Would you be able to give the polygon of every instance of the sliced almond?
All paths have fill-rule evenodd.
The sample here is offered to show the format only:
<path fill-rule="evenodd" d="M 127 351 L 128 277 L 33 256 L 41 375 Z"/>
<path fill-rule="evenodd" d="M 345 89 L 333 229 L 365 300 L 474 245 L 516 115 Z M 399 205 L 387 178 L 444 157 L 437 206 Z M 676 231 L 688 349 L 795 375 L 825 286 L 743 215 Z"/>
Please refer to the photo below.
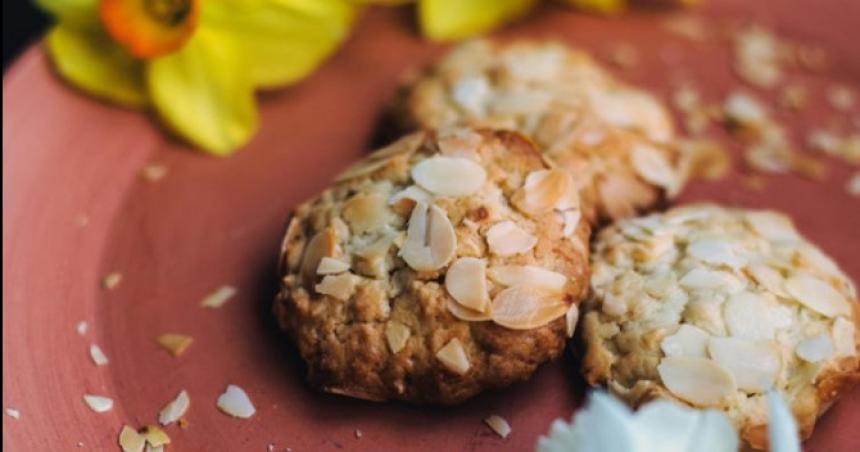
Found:
<path fill-rule="evenodd" d="M 634 146 L 631 155 L 631 162 L 636 173 L 646 181 L 652 184 L 668 189 L 673 188 L 678 182 L 678 177 L 675 171 L 671 165 L 661 153 L 655 148 L 642 144 L 638 144 Z"/>
<path fill-rule="evenodd" d="M 682 287 L 693 289 L 721 289 L 730 292 L 735 292 L 743 288 L 743 283 L 736 277 L 730 273 L 722 271 L 696 267 L 685 274 L 679 281 Z"/>
<path fill-rule="evenodd" d="M 739 389 L 752 393 L 762 393 L 771 388 L 775 382 L 781 368 L 781 360 L 779 350 L 773 341 L 759 341 L 729 337 L 712 337 L 708 344 L 708 350 L 711 358 L 723 368 L 732 374 Z"/>
<path fill-rule="evenodd" d="M 335 275 L 326 275 L 320 283 L 315 286 L 315 291 L 320 294 L 332 296 L 337 299 L 346 301 L 351 297 L 354 292 L 357 281 L 357 277 L 350 273 L 343 273 Z"/>
<path fill-rule="evenodd" d="M 388 221 L 390 212 L 387 206 L 387 200 L 379 194 L 373 193 L 369 194 L 358 194 L 350 198 L 344 205 L 342 214 L 343 218 L 350 226 L 353 233 L 358 234 L 375 231 L 383 228 Z"/>
<path fill-rule="evenodd" d="M 406 188 L 398 192 L 389 198 L 388 203 L 390 205 L 395 205 L 404 200 L 409 200 L 414 203 L 421 202 L 429 203 L 432 201 L 433 195 L 429 192 L 417 185 L 411 185 Z"/>
<path fill-rule="evenodd" d="M 569 307 L 559 295 L 558 293 L 528 286 L 517 286 L 507 288 L 498 293 L 492 302 L 492 319 L 495 323 L 510 329 L 523 330 L 538 328 L 551 322 L 566 314 Z"/>
<path fill-rule="evenodd" d="M 156 447 L 161 447 L 171 442 L 169 437 L 158 425 L 148 425 L 139 430 L 139 432 L 145 439 L 149 446 Z"/>
<path fill-rule="evenodd" d="M 412 169 L 411 174 L 416 183 L 425 189 L 436 195 L 457 197 L 470 195 L 480 190 L 486 180 L 486 172 L 481 165 L 469 159 L 456 157 L 434 156 L 418 163 Z"/>
<path fill-rule="evenodd" d="M 696 406 L 717 406 L 728 397 L 734 394 L 737 388 L 733 376 L 725 369 L 709 359 L 677 356 L 663 358 L 657 368 L 661 380 L 668 390 L 678 397 Z"/>
<path fill-rule="evenodd" d="M 479 133 L 468 129 L 458 129 L 451 131 L 446 131 L 438 134 L 437 139 L 437 144 L 441 154 L 450 157 L 468 158 L 474 160 L 479 159 L 477 152 L 482 143 L 483 139 Z"/>
<path fill-rule="evenodd" d="M 159 344 L 173 356 L 177 357 L 183 354 L 193 342 L 193 338 L 190 336 L 179 334 L 166 333 L 158 336 L 156 340 Z"/>
<path fill-rule="evenodd" d="M 317 274 L 324 275 L 342 273 L 348 271 L 350 268 L 350 264 L 346 262 L 336 259 L 329 257 L 323 257 L 320 261 L 319 265 L 317 268 Z"/>
<path fill-rule="evenodd" d="M 703 238 L 690 243 L 687 247 L 688 254 L 707 263 L 715 265 L 725 265 L 735 269 L 742 267 L 746 262 L 744 258 L 736 254 L 735 250 L 736 245 L 730 241 L 719 238 Z"/>
<path fill-rule="evenodd" d="M 158 416 L 158 421 L 160 424 L 165 426 L 177 421 L 182 418 L 190 407 L 190 399 L 186 390 L 181 390 L 176 398 L 163 407 Z"/>
<path fill-rule="evenodd" d="M 99 346 L 95 344 L 91 344 L 89 350 L 90 356 L 92 360 L 97 366 L 101 366 L 105 365 L 109 362 L 107 357 Z"/>
<path fill-rule="evenodd" d="M 753 263 L 744 268 L 754 280 L 766 290 L 778 296 L 782 297 L 787 296 L 784 287 L 784 279 L 779 271 L 763 263 Z"/>
<path fill-rule="evenodd" d="M 843 317 L 837 317 L 833 324 L 832 333 L 834 345 L 837 356 L 856 356 L 857 352 L 856 340 L 855 336 L 856 332 L 855 324 Z"/>
<path fill-rule="evenodd" d="M 301 262 L 300 273 L 302 277 L 303 284 L 307 289 L 311 288 L 316 280 L 316 272 L 320 262 L 323 257 L 333 257 L 336 249 L 336 235 L 333 228 L 327 227 L 313 236 L 308 243 L 305 249 Z"/>
<path fill-rule="evenodd" d="M 496 266 L 488 269 L 488 274 L 493 281 L 505 286 L 525 286 L 558 292 L 562 291 L 568 279 L 563 275 L 540 267 L 527 265 L 522 266 L 512 265 L 506 266 Z"/>
<path fill-rule="evenodd" d="M 581 220 L 582 215 L 581 210 L 577 209 L 573 209 L 569 210 L 562 211 L 563 229 L 562 233 L 565 237 L 569 237 L 573 236 Z"/>
<path fill-rule="evenodd" d="M 118 442 L 123 452 L 143 452 L 147 440 L 133 428 L 125 424 L 119 433 Z"/>
<path fill-rule="evenodd" d="M 485 312 L 489 299 L 486 281 L 486 260 L 472 257 L 463 257 L 454 261 L 448 269 L 445 279 L 445 288 L 454 299 L 465 307 L 477 311 Z"/>
<path fill-rule="evenodd" d="M 745 214 L 744 219 L 756 233 L 768 239 L 775 241 L 786 241 L 793 242 L 799 240 L 800 237 L 789 218 L 784 215 L 768 211 L 754 211 Z"/>
<path fill-rule="evenodd" d="M 95 395 L 84 395 L 83 398 L 84 401 L 91 410 L 97 413 L 103 413 L 111 410 L 114 403 L 112 399 L 107 397 Z"/>
<path fill-rule="evenodd" d="M 785 280 L 784 287 L 787 293 L 806 307 L 811 309 L 827 317 L 835 317 L 839 315 L 847 316 L 851 316 L 851 308 L 848 302 L 843 295 L 828 283 L 820 279 L 807 275 L 798 275 Z"/>
<path fill-rule="evenodd" d="M 437 351 L 436 357 L 448 369 L 460 375 L 465 375 L 470 368 L 470 363 L 467 355 L 460 340 L 456 338 L 452 338 L 447 344 Z"/>
<path fill-rule="evenodd" d="M 566 325 L 566 334 L 568 338 L 572 338 L 575 332 L 579 317 L 579 310 L 578 305 L 572 304 L 568 309 L 565 315 Z"/>
<path fill-rule="evenodd" d="M 411 330 L 405 325 L 399 322 L 391 320 L 386 324 L 385 333 L 386 339 L 390 349 L 395 354 L 404 348 L 411 335 Z"/>
<path fill-rule="evenodd" d="M 420 201 L 414 208 L 410 217 L 405 241 L 400 249 L 400 255 L 411 268 L 420 271 L 431 271 L 436 270 L 444 266 L 453 258 L 456 247 L 456 235 L 445 211 L 434 205 L 428 205 Z"/>
<path fill-rule="evenodd" d="M 237 293 L 237 288 L 230 286 L 222 286 L 214 292 L 208 295 L 201 301 L 200 305 L 203 307 L 216 309 L 222 306 Z"/>
<path fill-rule="evenodd" d="M 505 419 L 500 416 L 496 415 L 492 415 L 484 419 L 484 421 L 496 434 L 502 438 L 506 438 L 512 430 L 509 424 Z"/>
<path fill-rule="evenodd" d="M 818 362 L 829 358 L 834 355 L 835 351 L 833 341 L 828 333 L 823 333 L 805 339 L 798 344 L 795 349 L 796 355 L 805 361 L 812 363 Z"/>
<path fill-rule="evenodd" d="M 710 335 L 703 330 L 695 326 L 687 324 L 682 324 L 674 334 L 665 337 L 660 344 L 661 349 L 666 356 L 681 356 L 701 358 L 707 358 L 707 345 Z"/>
<path fill-rule="evenodd" d="M 763 340 L 773 339 L 778 328 L 785 326 L 790 322 L 780 319 L 781 310 L 779 304 L 759 294 L 748 291 L 742 291 L 729 297 L 724 306 L 723 310 L 724 318 L 727 328 L 732 336 L 746 339 Z"/>
<path fill-rule="evenodd" d="M 240 387 L 231 384 L 227 386 L 226 391 L 217 398 L 216 406 L 223 412 L 231 416 L 239 418 L 249 418 L 255 414 L 256 410 L 246 392 Z"/>
<path fill-rule="evenodd" d="M 471 322 L 475 322 L 491 320 L 489 305 L 487 310 L 483 312 L 470 309 L 463 306 L 452 298 L 448 298 L 446 304 L 449 311 L 458 319 Z"/>
<path fill-rule="evenodd" d="M 527 252 L 535 246 L 537 242 L 536 237 L 521 228 L 514 223 L 506 220 L 495 224 L 488 229 L 486 234 L 486 238 L 490 251 L 499 256 L 505 257 Z"/>
<path fill-rule="evenodd" d="M 522 188 L 516 193 L 513 199 L 514 204 L 524 212 L 529 214 L 536 215 L 550 212 L 571 194 L 574 183 L 569 172 L 558 169 L 539 170 L 529 173 Z"/>

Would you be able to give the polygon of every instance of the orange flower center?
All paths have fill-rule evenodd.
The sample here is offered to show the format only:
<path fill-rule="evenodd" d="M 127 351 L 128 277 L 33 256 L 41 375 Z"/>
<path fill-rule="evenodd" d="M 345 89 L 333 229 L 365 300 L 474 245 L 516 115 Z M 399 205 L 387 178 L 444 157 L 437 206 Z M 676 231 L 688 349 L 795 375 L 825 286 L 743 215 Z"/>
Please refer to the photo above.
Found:
<path fill-rule="evenodd" d="M 100 0 L 100 16 L 109 35 L 133 55 L 139 58 L 151 58 L 166 54 L 176 50 L 190 37 L 196 27 L 200 10 L 200 0 Z"/>

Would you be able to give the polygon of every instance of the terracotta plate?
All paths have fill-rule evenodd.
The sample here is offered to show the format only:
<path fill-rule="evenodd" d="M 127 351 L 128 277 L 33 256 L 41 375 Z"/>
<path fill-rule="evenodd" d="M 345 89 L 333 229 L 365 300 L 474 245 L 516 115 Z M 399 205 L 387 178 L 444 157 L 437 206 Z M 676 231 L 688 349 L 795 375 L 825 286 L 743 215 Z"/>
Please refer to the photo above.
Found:
<path fill-rule="evenodd" d="M 85 450 L 114 450 L 120 426 L 152 424 L 160 407 L 185 387 L 192 398 L 188 429 L 168 428 L 176 451 L 264 451 L 269 444 L 298 451 L 351 450 L 529 450 L 555 417 L 568 417 L 583 399 L 584 389 L 570 358 L 543 368 L 532 380 L 504 391 L 485 394 L 460 407 L 443 409 L 369 403 L 315 393 L 304 386 L 297 354 L 271 324 L 269 307 L 276 285 L 274 266 L 283 221 L 289 208 L 320 189 L 335 173 L 367 150 L 380 110 L 403 71 L 431 60 L 444 49 L 421 41 L 412 33 L 408 11 L 372 10 L 362 19 L 351 41 L 318 73 L 296 87 L 261 97 L 262 129 L 247 149 L 225 160 L 192 152 L 154 127 L 146 115 L 101 104 L 76 93 L 53 77 L 40 47 L 31 48 L 3 79 L 3 406 L 20 410 L 20 420 L 3 415 L 3 447 L 13 451 L 62 451 L 82 443 Z M 674 81 L 696 79 L 709 100 L 721 99 L 735 83 L 727 66 L 731 56 L 726 44 L 692 44 L 672 37 L 658 26 L 664 15 L 643 11 L 614 21 L 547 8 L 502 35 L 557 37 L 604 55 L 614 43 L 629 42 L 638 47 L 641 64 L 621 75 L 667 95 Z M 773 207 L 793 214 L 801 230 L 838 260 L 854 280 L 860 280 L 860 203 L 843 189 L 851 169 L 831 160 L 829 180 L 820 184 L 791 177 L 768 177 L 763 192 L 745 190 L 736 174 L 719 183 L 692 186 L 681 201 L 712 199 L 730 204 Z M 825 46 L 834 62 L 828 73 L 797 76 L 817 93 L 812 109 L 784 120 L 792 125 L 825 124 L 830 115 L 822 94 L 833 81 L 860 88 L 860 57 L 856 41 L 860 2 L 844 1 L 749 2 L 712 0 L 702 13 L 717 18 L 753 18 L 775 27 L 782 35 Z M 860 391 L 854 390 L 825 416 L 808 446 L 809 450 L 860 450 Z M 232 419 L 215 410 L 215 399 L 229 382 L 245 387 L 259 410 L 251 420 Z M 174 359 L 156 345 L 153 338 L 167 332 L 190 334 L 196 340 L 184 356 Z M 238 287 L 239 294 L 220 310 L 203 310 L 197 305 L 204 296 L 226 283 Z M 117 401 L 114 411 L 96 415 L 81 402 L 83 393 L 107 394 Z M 495 436 L 480 420 L 493 413 L 507 417 L 514 431 L 506 441 Z M 168 167 L 167 177 L 153 184 L 138 177 L 141 168 L 152 161 Z M 101 344 L 111 363 L 96 368 L 86 352 L 91 343 Z M 115 270 L 124 276 L 112 292 L 101 289 L 100 278 Z M 81 338 L 74 329 L 79 320 L 89 321 L 90 330 Z"/>

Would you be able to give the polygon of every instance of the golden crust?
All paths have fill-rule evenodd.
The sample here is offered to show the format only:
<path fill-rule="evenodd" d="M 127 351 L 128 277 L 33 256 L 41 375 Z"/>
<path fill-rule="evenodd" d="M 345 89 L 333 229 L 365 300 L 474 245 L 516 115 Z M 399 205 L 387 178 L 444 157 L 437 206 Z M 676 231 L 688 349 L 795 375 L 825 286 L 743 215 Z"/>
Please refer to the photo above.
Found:
<path fill-rule="evenodd" d="M 385 217 L 376 230 L 356 232 L 353 214 L 342 215 L 357 197 L 391 199 L 413 183 L 411 169 L 439 153 L 441 137 L 429 131 L 408 136 L 351 167 L 332 187 L 295 210 L 286 231 L 282 253 L 282 285 L 273 307 L 278 322 L 295 343 L 308 368 L 308 382 L 327 392 L 376 401 L 394 399 L 417 403 L 452 404 L 461 402 L 485 389 L 505 386 L 528 378 L 542 363 L 558 358 L 565 345 L 566 328 L 564 315 L 534 329 L 512 330 L 490 321 L 466 321 L 456 318 L 448 308 L 450 297 L 444 283 L 447 266 L 434 270 L 415 271 L 398 253 L 415 201 L 400 199 L 379 212 Z M 567 276 L 561 298 L 567 306 L 581 302 L 588 289 L 588 222 L 579 221 L 572 235 L 564 236 L 564 228 L 555 211 L 533 215 L 517 211 L 511 201 L 529 173 L 546 170 L 546 165 L 530 142 L 513 132 L 466 131 L 467 157 L 481 162 L 488 178 L 479 192 L 469 196 L 435 196 L 431 204 L 445 213 L 457 237 L 456 255 L 483 258 L 489 265 L 535 265 Z M 535 235 L 537 244 L 523 253 L 503 257 L 491 254 L 484 239 L 488 227 L 500 221 L 510 221 Z M 313 272 L 323 256 L 350 264 L 336 290 L 320 294 L 322 276 Z M 468 361 L 466 372 L 456 372 L 436 354 L 457 338 Z M 394 351 L 386 336 L 386 327 L 393 322 L 406 327 L 410 334 L 400 349 Z M 488 281 L 490 298 L 504 287 Z M 384 244 L 383 251 L 369 258 L 378 243 Z"/>

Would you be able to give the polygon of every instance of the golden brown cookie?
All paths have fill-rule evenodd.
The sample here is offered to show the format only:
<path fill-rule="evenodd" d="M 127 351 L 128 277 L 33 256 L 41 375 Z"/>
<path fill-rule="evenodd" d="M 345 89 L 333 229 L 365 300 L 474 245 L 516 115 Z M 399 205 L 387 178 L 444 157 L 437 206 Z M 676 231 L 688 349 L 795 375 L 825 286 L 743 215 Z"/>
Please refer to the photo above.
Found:
<path fill-rule="evenodd" d="M 390 118 L 404 129 L 442 129 L 463 124 L 514 130 L 527 134 L 549 157 L 572 169 L 583 190 L 583 209 L 589 221 L 624 218 L 654 207 L 680 190 L 685 180 L 678 150 L 673 144 L 674 134 L 673 122 L 666 108 L 654 96 L 618 81 L 596 63 L 588 54 L 554 42 L 515 41 L 506 45 L 480 39 L 458 46 L 439 62 L 405 83 L 392 104 Z"/>
<path fill-rule="evenodd" d="M 308 381 L 322 390 L 371 400 L 397 399 L 417 403 L 458 404 L 485 389 L 505 386 L 528 378 L 538 366 L 559 356 L 579 314 L 577 306 L 588 291 L 588 223 L 580 220 L 578 193 L 569 172 L 548 168 L 532 144 L 516 133 L 463 129 L 441 134 L 420 131 L 373 153 L 340 175 L 329 189 L 297 208 L 289 223 L 282 247 L 282 287 L 273 307 L 281 327 L 291 335 L 308 367 Z"/>
<path fill-rule="evenodd" d="M 592 296 L 586 304 L 581 332 L 586 346 L 582 372 L 591 385 L 607 385 L 610 391 L 634 405 L 656 398 L 667 398 L 698 407 L 715 407 L 724 410 L 739 429 L 742 439 L 757 449 L 766 446 L 767 407 L 764 392 L 777 390 L 791 407 L 804 438 L 810 435 L 816 420 L 839 396 L 860 380 L 859 338 L 856 332 L 860 316 L 855 288 L 832 260 L 798 234 L 789 218 L 776 212 L 725 208 L 713 205 L 692 205 L 617 223 L 599 234 L 592 257 Z"/>

